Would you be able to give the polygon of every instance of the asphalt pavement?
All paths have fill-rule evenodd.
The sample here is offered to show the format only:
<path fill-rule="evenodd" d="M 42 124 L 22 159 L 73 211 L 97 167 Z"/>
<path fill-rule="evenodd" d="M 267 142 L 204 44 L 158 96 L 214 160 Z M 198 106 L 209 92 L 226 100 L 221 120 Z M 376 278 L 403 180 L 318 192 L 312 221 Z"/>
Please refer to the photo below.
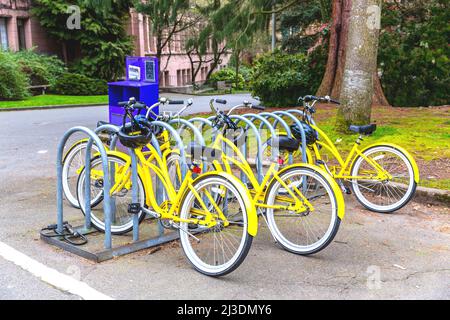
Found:
<path fill-rule="evenodd" d="M 0 112 L 0 178 L 0 242 L 12 247 L 31 258 L 64 274 L 69 275 L 110 297 L 118 299 L 308 299 L 450 299 L 450 229 L 449 208 L 413 202 L 393 215 L 384 215 L 366 211 L 348 195 L 346 201 L 347 205 L 346 216 L 334 242 L 322 252 L 310 257 L 295 256 L 279 248 L 273 241 L 263 221 L 260 221 L 260 231 L 245 262 L 238 270 L 223 278 L 213 279 L 201 275 L 190 267 L 177 243 L 164 246 L 158 251 L 146 250 L 99 264 L 94 263 L 50 246 L 39 240 L 39 229 L 56 221 L 56 185 L 55 170 L 56 148 L 60 138 L 68 128 L 79 125 L 94 128 L 97 120 L 107 120 L 107 107 L 85 107 L 51 110 Z M 0 299 L 80 299 L 79 295 L 67 293 L 41 280 L 30 272 L 0 256 Z M 208 97 L 194 97 L 195 105 L 189 112 L 209 112 Z M 226 96 L 230 107 L 251 97 L 247 95 Z M 78 211 L 65 207 L 66 218 L 70 221 L 83 219 Z M 177 99 L 184 96 L 172 96 Z"/>

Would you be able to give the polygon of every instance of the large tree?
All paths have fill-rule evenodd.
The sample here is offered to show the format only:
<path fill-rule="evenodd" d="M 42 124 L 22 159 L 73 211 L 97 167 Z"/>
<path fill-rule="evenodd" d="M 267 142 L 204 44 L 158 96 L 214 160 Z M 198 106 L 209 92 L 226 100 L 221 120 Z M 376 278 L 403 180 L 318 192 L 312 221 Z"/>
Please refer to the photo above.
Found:
<path fill-rule="evenodd" d="M 377 62 L 378 42 L 380 29 L 381 9 L 381 0 L 352 0 L 350 11 L 350 18 L 347 25 L 348 31 L 348 35 L 345 41 L 345 57 L 340 58 L 345 60 L 340 62 L 344 64 L 339 96 L 341 103 L 338 112 L 336 123 L 336 129 L 341 132 L 347 132 L 349 124 L 367 124 L 370 122 L 372 101 L 374 90 L 374 78 L 377 68 Z"/>
<path fill-rule="evenodd" d="M 342 86 L 348 46 L 348 36 L 350 29 L 350 17 L 353 17 L 352 11 L 352 1 L 356 7 L 366 11 L 370 3 L 361 3 L 360 0 L 333 0 L 332 5 L 331 24 L 330 29 L 328 57 L 325 72 L 320 86 L 317 92 L 318 95 L 329 95 L 336 98 L 340 97 Z M 373 99 L 373 104 L 382 105 L 389 105 L 389 104 L 383 92 L 378 74 L 375 68 L 372 75 Z"/>

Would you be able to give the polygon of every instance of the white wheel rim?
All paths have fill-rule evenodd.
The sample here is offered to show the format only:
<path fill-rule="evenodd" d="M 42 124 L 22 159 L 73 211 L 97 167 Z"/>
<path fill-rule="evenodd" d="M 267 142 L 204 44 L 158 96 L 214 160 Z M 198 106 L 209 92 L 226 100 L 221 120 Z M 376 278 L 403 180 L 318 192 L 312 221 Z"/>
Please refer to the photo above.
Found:
<path fill-rule="evenodd" d="M 190 236 L 185 232 L 180 232 L 180 242 L 190 262 L 198 269 L 210 274 L 218 274 L 225 271 L 233 265 L 240 256 L 245 244 L 248 223 L 247 220 L 247 214 L 243 213 L 243 218 L 244 219 L 243 234 L 239 247 L 231 259 L 225 264 L 218 266 L 213 266 L 202 261 L 195 252 L 189 240 Z M 206 185 L 219 183 L 223 184 L 237 196 L 241 208 L 245 209 L 245 205 L 241 196 L 235 187 L 228 181 L 218 178 L 208 178 L 198 183 L 197 190 L 201 189 Z M 188 196 L 186 197 L 181 209 L 180 217 L 186 219 L 189 215 L 189 210 L 195 197 L 193 193 L 189 192 Z M 183 230 L 187 230 L 188 226 L 186 223 L 181 223 L 180 226 Z"/>
<path fill-rule="evenodd" d="M 406 201 L 407 201 L 413 188 L 414 182 L 414 174 L 413 169 L 411 164 L 405 155 L 401 152 L 396 149 L 390 147 L 382 146 L 367 150 L 364 154 L 368 156 L 374 153 L 382 151 L 387 151 L 397 155 L 397 156 L 401 158 L 406 165 L 408 169 L 409 177 L 409 185 L 407 190 L 402 198 L 398 201 L 390 205 L 378 205 L 371 202 L 363 195 L 358 184 L 357 180 L 352 180 L 353 189 L 356 197 L 368 207 L 380 211 L 394 211 Z M 364 159 L 360 157 L 355 164 L 352 171 L 352 175 L 356 176 L 362 163 Z"/>
<path fill-rule="evenodd" d="M 84 188 L 85 182 L 85 171 L 83 171 L 78 184 L 78 193 L 80 196 L 80 205 L 84 213 L 85 211 Z M 110 230 L 114 233 L 120 233 L 133 227 L 133 219 L 130 219 L 130 221 L 120 226 L 112 225 Z M 105 230 L 105 224 L 102 220 L 97 217 L 93 211 L 91 211 L 91 221 L 95 226 L 101 230 Z M 139 199 L 141 199 L 141 206 L 145 205 L 145 196 L 143 188 L 141 181 L 138 176 L 139 195 Z M 125 164 L 124 160 L 114 159 L 111 161 L 110 159 L 109 163 L 113 161 L 121 165 Z M 92 163 L 92 167 L 98 164 L 103 160 L 97 159 Z"/>
<path fill-rule="evenodd" d="M 75 157 L 82 151 L 80 150 L 86 149 L 87 143 L 81 143 L 71 150 L 67 156 L 63 164 L 62 179 L 63 188 L 64 194 L 66 198 L 73 207 L 79 208 L 78 200 L 76 196 L 71 192 L 68 180 L 69 180 L 69 170 L 72 166 L 70 165 Z M 94 144 L 92 147 L 95 152 L 98 152 L 98 147 Z M 85 159 L 80 159 L 82 162 L 83 167 L 84 165 Z"/>
<path fill-rule="evenodd" d="M 309 245 L 298 245 L 287 239 L 279 229 L 274 218 L 274 210 L 269 208 L 267 210 L 267 217 L 270 229 L 275 238 L 285 247 L 295 252 L 310 252 L 322 246 L 329 238 L 333 231 L 337 216 L 336 200 L 333 192 L 329 185 L 321 176 L 314 172 L 303 169 L 299 169 L 289 173 L 288 175 L 281 177 L 284 182 L 294 175 L 300 175 L 313 177 L 314 179 L 318 180 L 325 189 L 330 199 L 332 211 L 330 223 L 325 233 L 319 241 Z M 273 205 L 276 194 L 276 190 L 281 190 L 278 180 L 273 186 L 268 196 L 268 205 Z"/>

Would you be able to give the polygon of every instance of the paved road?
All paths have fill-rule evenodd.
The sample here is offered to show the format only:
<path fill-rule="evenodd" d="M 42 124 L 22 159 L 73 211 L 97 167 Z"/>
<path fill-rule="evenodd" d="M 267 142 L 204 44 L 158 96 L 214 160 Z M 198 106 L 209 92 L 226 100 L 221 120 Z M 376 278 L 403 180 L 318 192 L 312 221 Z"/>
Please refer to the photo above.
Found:
<path fill-rule="evenodd" d="M 191 269 L 177 245 L 169 245 L 154 253 L 147 250 L 100 264 L 95 264 L 49 246 L 38 240 L 38 231 L 42 226 L 55 222 L 55 168 L 56 146 L 61 135 L 69 128 L 76 125 L 93 127 L 98 119 L 107 119 L 107 110 L 102 107 L 36 111 L 0 112 L 0 144 L 3 150 L 0 154 L 0 243 L 5 243 L 39 262 L 55 269 L 64 274 L 70 274 L 97 290 L 113 298 L 162 299 L 166 298 L 191 299 L 310 299 L 314 298 L 337 299 L 379 299 L 450 298 L 450 230 L 449 209 L 412 203 L 394 215 L 383 215 L 366 212 L 349 197 L 346 217 L 333 244 L 317 255 L 310 257 L 295 256 L 280 249 L 275 245 L 263 224 L 246 261 L 237 271 L 222 279 L 205 278 Z M 43 282 L 0 256 L 0 299 L 19 298 L 79 299 L 79 296 L 65 293 Z M 69 208 L 65 213 L 68 220 L 80 219 L 80 213 Z"/>

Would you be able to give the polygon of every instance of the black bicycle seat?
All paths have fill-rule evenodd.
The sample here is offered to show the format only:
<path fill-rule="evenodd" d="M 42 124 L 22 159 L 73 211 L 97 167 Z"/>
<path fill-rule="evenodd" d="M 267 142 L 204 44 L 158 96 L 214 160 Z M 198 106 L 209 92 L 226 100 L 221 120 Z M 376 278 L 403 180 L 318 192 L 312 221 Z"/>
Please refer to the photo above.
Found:
<path fill-rule="evenodd" d="M 355 125 L 350 125 L 349 130 L 356 133 L 362 134 L 369 135 L 376 131 L 377 125 L 375 124 L 370 124 L 368 125 L 359 126 Z"/>
<path fill-rule="evenodd" d="M 300 145 L 300 141 L 294 138 L 290 138 L 286 136 L 278 136 L 274 138 L 273 138 L 268 141 L 268 144 L 272 147 L 278 147 L 279 150 L 282 151 L 284 150 L 290 152 L 294 152 L 298 150 Z"/>

